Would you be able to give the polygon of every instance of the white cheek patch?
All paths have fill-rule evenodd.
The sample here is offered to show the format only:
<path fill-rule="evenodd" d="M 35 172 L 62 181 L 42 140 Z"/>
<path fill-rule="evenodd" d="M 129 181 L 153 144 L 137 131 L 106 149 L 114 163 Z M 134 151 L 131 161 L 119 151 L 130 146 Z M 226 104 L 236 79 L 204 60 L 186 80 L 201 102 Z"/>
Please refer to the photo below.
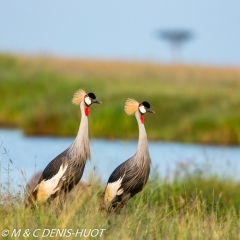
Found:
<path fill-rule="evenodd" d="M 142 105 L 139 107 L 139 111 L 143 114 L 146 113 L 146 109 L 145 109 L 144 105 Z"/>
<path fill-rule="evenodd" d="M 86 104 L 89 106 L 90 104 L 91 106 L 91 99 L 87 96 L 88 97 L 84 97 L 86 98 L 84 99 Z"/>
<path fill-rule="evenodd" d="M 61 165 L 59 170 L 57 174 L 52 177 L 51 179 L 41 181 L 39 185 L 38 184 L 38 189 L 37 200 L 40 201 L 44 201 L 46 200 L 53 194 L 60 189 L 57 186 L 60 180 L 67 169 L 68 164 L 64 167 L 65 166 Z"/>

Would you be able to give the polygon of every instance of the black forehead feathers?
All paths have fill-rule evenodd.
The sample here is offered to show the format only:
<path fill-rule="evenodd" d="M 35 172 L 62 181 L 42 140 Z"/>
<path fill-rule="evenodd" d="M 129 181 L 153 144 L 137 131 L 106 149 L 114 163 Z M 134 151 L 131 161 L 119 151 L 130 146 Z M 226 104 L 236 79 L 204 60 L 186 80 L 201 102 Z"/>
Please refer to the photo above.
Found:
<path fill-rule="evenodd" d="M 142 103 L 146 108 L 150 109 L 150 104 L 148 102 L 144 101 Z"/>
<path fill-rule="evenodd" d="M 87 95 L 92 99 L 96 99 L 96 96 L 92 93 L 88 93 Z"/>

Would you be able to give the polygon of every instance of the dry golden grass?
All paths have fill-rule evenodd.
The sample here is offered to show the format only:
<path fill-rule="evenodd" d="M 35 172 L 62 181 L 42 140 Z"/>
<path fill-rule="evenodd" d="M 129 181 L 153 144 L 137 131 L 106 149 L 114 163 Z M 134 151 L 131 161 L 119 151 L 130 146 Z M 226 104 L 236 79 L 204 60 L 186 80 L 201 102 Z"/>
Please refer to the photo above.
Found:
<path fill-rule="evenodd" d="M 21 67 L 28 69 L 29 61 L 31 62 L 31 67 L 34 69 L 41 67 L 50 71 L 56 72 L 63 75 L 72 77 L 87 76 L 98 75 L 96 76 L 111 78 L 116 76 L 120 78 L 133 77 L 140 77 L 141 79 L 145 76 L 149 74 L 153 76 L 156 76 L 168 79 L 171 74 L 178 77 L 174 81 L 189 81 L 192 77 L 192 81 L 207 79 L 206 76 L 213 81 L 219 81 L 219 79 L 227 79 L 230 81 L 240 81 L 240 68 L 228 67 L 205 66 L 193 65 L 176 65 L 158 64 L 153 62 L 109 61 L 105 60 L 83 59 L 77 59 L 59 58 L 39 56 L 14 56 L 18 61 Z"/>

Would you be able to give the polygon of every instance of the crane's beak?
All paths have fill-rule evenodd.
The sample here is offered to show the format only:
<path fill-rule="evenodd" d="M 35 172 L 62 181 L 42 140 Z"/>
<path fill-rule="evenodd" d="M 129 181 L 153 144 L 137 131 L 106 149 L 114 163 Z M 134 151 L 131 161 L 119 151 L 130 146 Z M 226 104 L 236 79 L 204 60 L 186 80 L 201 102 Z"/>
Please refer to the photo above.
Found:
<path fill-rule="evenodd" d="M 156 113 L 150 109 L 146 108 L 146 111 L 150 113 Z"/>
<path fill-rule="evenodd" d="M 103 102 L 96 100 L 98 99 L 92 99 L 92 103 L 102 104 L 101 103 Z"/>

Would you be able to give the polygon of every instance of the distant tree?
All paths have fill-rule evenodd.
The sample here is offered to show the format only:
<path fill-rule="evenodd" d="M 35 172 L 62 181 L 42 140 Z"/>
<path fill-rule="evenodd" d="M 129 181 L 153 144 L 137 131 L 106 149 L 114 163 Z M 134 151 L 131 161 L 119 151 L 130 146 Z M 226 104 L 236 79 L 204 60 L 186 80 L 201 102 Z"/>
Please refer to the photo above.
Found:
<path fill-rule="evenodd" d="M 185 43 L 192 39 L 193 37 L 193 36 L 192 32 L 188 30 L 176 29 L 174 30 L 158 30 L 157 33 L 157 37 L 161 39 L 169 42 L 172 48 L 173 54 L 173 59 L 174 61 L 178 61 L 180 60 L 179 53 L 181 46 L 182 48 L 183 43 Z"/>

